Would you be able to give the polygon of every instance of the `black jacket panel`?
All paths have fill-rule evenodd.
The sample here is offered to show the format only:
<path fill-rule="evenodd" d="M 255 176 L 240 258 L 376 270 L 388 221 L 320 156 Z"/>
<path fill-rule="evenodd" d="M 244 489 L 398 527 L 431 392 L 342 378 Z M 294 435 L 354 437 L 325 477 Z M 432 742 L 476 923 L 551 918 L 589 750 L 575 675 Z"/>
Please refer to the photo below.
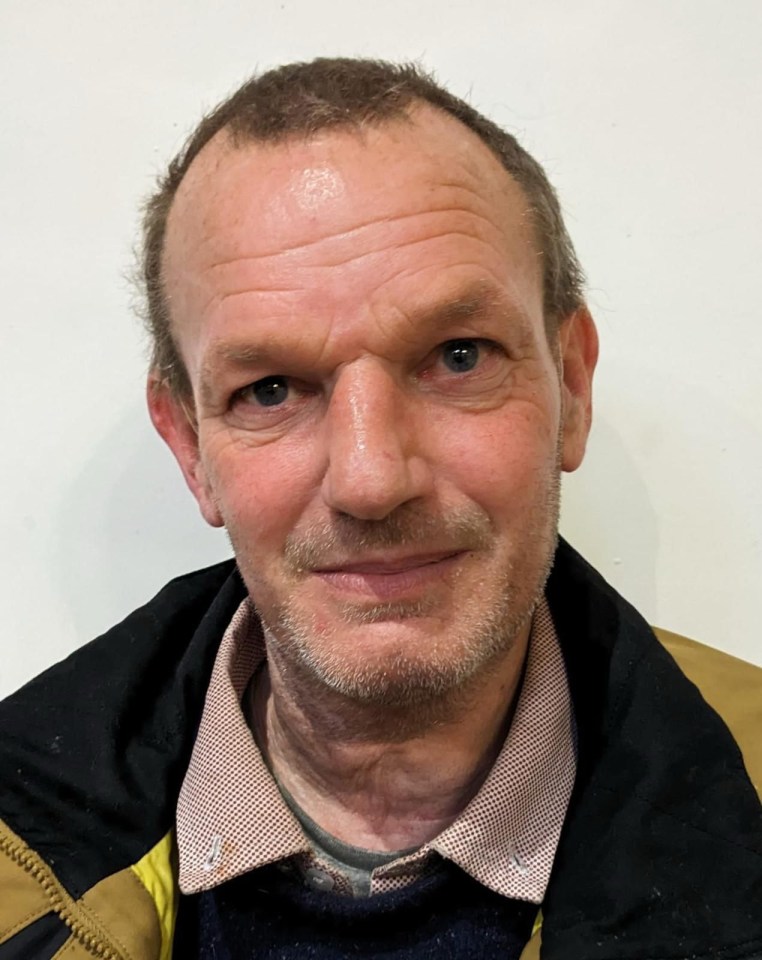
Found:
<path fill-rule="evenodd" d="M 677 960 L 681 958 L 755 958 L 762 955 L 762 815 L 736 745 L 727 728 L 678 668 L 637 612 L 567 545 L 561 542 L 546 590 L 565 660 L 580 744 L 577 776 L 544 907 L 543 957 L 549 960 Z M 59 880 L 75 898 L 104 878 L 136 862 L 173 827 L 178 792 L 189 760 L 218 643 L 245 591 L 232 561 L 171 582 L 153 601 L 0 704 L 0 817 L 53 868 Z"/>

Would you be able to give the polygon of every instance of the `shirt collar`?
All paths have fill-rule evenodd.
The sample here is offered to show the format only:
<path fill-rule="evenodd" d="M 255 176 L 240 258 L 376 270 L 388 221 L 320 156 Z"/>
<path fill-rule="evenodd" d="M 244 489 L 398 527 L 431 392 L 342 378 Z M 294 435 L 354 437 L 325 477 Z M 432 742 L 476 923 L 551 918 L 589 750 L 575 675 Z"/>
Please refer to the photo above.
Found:
<path fill-rule="evenodd" d="M 547 604 L 543 597 L 533 619 L 525 672 L 511 726 L 498 758 L 480 790 L 456 820 L 417 852 L 378 869 L 379 883 L 422 861 L 433 851 L 457 864 L 482 884 L 505 896 L 540 902 L 546 888 L 575 776 L 573 719 L 563 660 Z M 209 889 L 253 869 L 312 851 L 308 839 L 284 800 L 250 732 L 240 705 L 245 689 L 267 656 L 260 622 L 248 597 L 241 603 L 224 634 L 215 660 L 195 745 L 178 800 L 177 821 L 180 890 L 187 894 Z"/>

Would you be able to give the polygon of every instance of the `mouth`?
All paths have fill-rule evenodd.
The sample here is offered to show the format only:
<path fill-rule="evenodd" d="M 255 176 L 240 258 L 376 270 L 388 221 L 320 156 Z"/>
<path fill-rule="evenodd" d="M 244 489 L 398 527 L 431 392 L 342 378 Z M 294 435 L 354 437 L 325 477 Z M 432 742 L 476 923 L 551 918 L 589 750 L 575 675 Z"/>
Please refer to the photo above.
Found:
<path fill-rule="evenodd" d="M 450 551 L 431 553 L 422 553 L 404 556 L 381 556 L 343 561 L 334 565 L 313 569 L 312 574 L 337 592 L 355 594 L 380 600 L 398 599 L 424 589 L 448 574 L 458 562 L 466 556 L 467 551 Z"/>

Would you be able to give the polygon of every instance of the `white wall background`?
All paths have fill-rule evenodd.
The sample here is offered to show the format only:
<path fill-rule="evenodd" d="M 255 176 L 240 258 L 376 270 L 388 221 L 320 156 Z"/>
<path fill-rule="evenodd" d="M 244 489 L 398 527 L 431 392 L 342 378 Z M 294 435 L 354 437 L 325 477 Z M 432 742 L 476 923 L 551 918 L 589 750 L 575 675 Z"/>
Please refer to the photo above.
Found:
<path fill-rule="evenodd" d="M 5 0 L 0 7 L 0 414 L 0 600 L 3 622 L 0 693 L 8 691 L 125 615 L 172 576 L 228 555 L 224 535 L 205 529 L 171 459 L 151 432 L 142 401 L 145 343 L 130 310 L 129 272 L 140 198 L 200 114 L 255 69 L 298 58 L 335 54 L 420 58 L 460 95 L 515 132 L 546 166 L 562 197 L 570 228 L 590 281 L 590 300 L 603 338 L 596 421 L 587 464 L 566 485 L 563 531 L 649 619 L 754 661 L 762 662 L 758 591 L 762 588 L 762 346 L 759 282 L 762 251 L 762 4 L 757 0 L 390 0 L 373 4 L 352 0 L 127 0 Z"/>

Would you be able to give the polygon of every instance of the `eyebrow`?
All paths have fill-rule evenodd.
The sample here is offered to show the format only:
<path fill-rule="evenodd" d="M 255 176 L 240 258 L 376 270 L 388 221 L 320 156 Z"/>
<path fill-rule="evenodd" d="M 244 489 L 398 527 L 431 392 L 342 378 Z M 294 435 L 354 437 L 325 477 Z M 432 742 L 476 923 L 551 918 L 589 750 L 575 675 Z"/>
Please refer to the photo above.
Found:
<path fill-rule="evenodd" d="M 416 327 L 429 328 L 445 327 L 487 316 L 498 310 L 509 315 L 514 322 L 526 331 L 526 320 L 522 312 L 516 309 L 500 295 L 492 284 L 486 281 L 479 281 L 469 286 L 453 297 L 444 298 L 436 304 L 410 310 L 409 318 Z M 202 401 L 207 404 L 212 396 L 212 384 L 215 373 L 220 366 L 245 370 L 260 365 L 265 365 L 272 360 L 273 352 L 267 345 L 232 341 L 218 340 L 211 345 L 209 352 L 201 367 L 199 388 Z"/>
<path fill-rule="evenodd" d="M 214 342 L 202 364 L 199 381 L 199 390 L 202 403 L 206 406 L 211 400 L 213 395 L 212 386 L 215 372 L 220 366 L 247 369 L 264 362 L 268 359 L 269 355 L 268 351 L 260 345 L 240 342 L 229 342 L 221 340 Z"/>
<path fill-rule="evenodd" d="M 490 283 L 479 282 L 470 286 L 454 298 L 444 299 L 435 305 L 410 312 L 411 320 L 418 326 L 444 326 L 486 315 L 497 309 L 505 310 L 508 306 L 503 298 L 499 296 Z"/>
<path fill-rule="evenodd" d="M 509 297 L 504 296 L 494 284 L 486 279 L 473 283 L 451 298 L 443 298 L 439 303 L 419 309 L 412 309 L 408 316 L 414 325 L 426 330 L 442 328 L 444 332 L 461 324 L 465 325 L 469 322 L 498 318 L 513 330 L 514 345 L 529 343 L 533 335 L 532 322 L 523 308 Z M 478 335 L 478 327 L 469 335 Z"/>

